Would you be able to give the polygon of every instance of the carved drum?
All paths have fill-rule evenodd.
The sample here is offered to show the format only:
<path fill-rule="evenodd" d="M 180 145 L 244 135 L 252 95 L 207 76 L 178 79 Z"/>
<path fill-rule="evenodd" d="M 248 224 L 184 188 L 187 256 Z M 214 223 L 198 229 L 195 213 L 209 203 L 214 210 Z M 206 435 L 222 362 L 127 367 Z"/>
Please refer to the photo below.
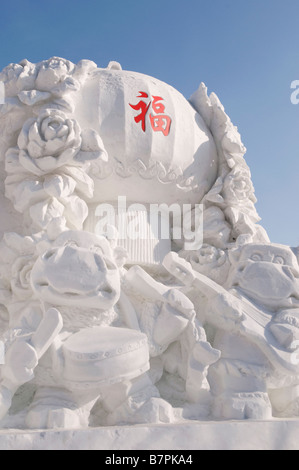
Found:
<path fill-rule="evenodd" d="M 69 389 L 90 389 L 108 385 L 137 377 L 149 369 L 149 360 L 148 341 L 146 336 L 141 332 L 124 328 L 106 327 L 99 327 L 87 328 L 76 333 L 67 339 L 62 348 L 65 360 L 64 369 L 64 379 Z"/>

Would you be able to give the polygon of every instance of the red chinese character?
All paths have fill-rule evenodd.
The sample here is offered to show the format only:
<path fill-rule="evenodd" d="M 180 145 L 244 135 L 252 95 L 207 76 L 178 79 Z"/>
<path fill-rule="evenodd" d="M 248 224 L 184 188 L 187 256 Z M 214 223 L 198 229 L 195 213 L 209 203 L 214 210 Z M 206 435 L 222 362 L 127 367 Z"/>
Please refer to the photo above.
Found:
<path fill-rule="evenodd" d="M 164 104 L 163 104 L 158 101 L 163 101 L 163 98 L 158 96 L 153 96 L 153 102 L 150 101 L 148 104 L 140 99 L 139 103 L 136 105 L 129 104 L 135 110 L 141 110 L 141 112 L 138 116 L 134 117 L 135 122 L 137 123 L 141 122 L 142 129 L 145 133 L 146 125 L 145 121 L 147 113 L 151 104 L 153 111 L 158 115 L 149 115 L 151 126 L 154 132 L 162 132 L 166 137 L 169 133 L 172 120 L 168 115 L 164 114 L 165 108 Z M 148 94 L 144 92 L 140 91 L 137 97 L 140 98 L 149 98 Z"/>
<path fill-rule="evenodd" d="M 155 113 L 160 114 L 160 113 L 164 113 L 165 109 L 165 107 L 162 103 L 158 103 L 157 105 L 157 101 L 159 101 L 163 100 L 163 98 L 158 96 L 153 96 L 153 100 L 152 107 Z"/>
<path fill-rule="evenodd" d="M 137 116 L 134 119 L 136 123 L 142 122 L 142 129 L 145 133 L 145 120 L 147 112 L 151 104 L 151 101 L 148 105 L 143 101 L 141 101 L 136 105 L 129 104 L 135 110 L 141 110 L 141 113 Z M 142 97 L 143 98 L 148 98 L 148 94 L 144 92 L 139 92 L 140 94 L 141 95 L 137 96 L 138 98 Z"/>
<path fill-rule="evenodd" d="M 150 118 L 151 124 L 153 131 L 157 132 L 160 131 L 166 136 L 169 134 L 171 122 L 171 118 L 169 116 L 165 115 L 161 115 L 161 114 L 154 116 L 150 114 L 149 116 Z"/>
<path fill-rule="evenodd" d="M 169 134 L 171 122 L 171 118 L 167 115 L 163 114 L 165 110 L 165 106 L 161 103 L 156 103 L 159 101 L 163 100 L 163 98 L 158 96 L 153 96 L 153 100 L 152 107 L 154 111 L 159 115 L 155 116 L 151 114 L 149 115 L 151 123 L 152 129 L 156 132 L 160 131 L 166 136 Z"/>

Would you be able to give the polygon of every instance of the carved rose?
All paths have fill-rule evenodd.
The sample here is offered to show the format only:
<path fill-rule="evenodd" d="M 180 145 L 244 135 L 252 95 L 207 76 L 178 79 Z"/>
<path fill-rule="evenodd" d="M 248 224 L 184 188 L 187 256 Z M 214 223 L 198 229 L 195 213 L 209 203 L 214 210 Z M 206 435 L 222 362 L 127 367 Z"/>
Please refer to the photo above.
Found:
<path fill-rule="evenodd" d="M 254 195 L 254 190 L 249 169 L 238 166 L 238 168 L 232 170 L 226 177 L 223 185 L 222 194 L 225 200 L 229 204 L 234 205 L 240 203 L 245 203 L 249 201 L 256 202 L 256 199 Z"/>
<path fill-rule="evenodd" d="M 12 271 L 11 288 L 12 292 L 20 299 L 24 299 L 32 297 L 32 291 L 30 283 L 30 277 L 33 266 L 35 262 L 32 258 L 32 256 L 22 256 L 15 261 L 12 267 Z"/>
<path fill-rule="evenodd" d="M 17 96 L 16 95 L 23 90 L 30 90 L 34 88 L 34 85 L 37 74 L 37 66 L 25 59 L 18 64 L 11 64 L 4 68 L 0 74 L 0 79 L 5 85 L 5 92 L 7 97 Z"/>
<path fill-rule="evenodd" d="M 43 91 L 51 91 L 55 87 L 62 82 L 74 71 L 75 65 L 68 60 L 61 58 L 57 57 L 53 57 L 48 60 L 42 62 L 39 66 L 39 70 L 35 84 L 37 89 Z"/>
<path fill-rule="evenodd" d="M 26 121 L 18 138 L 19 156 L 19 162 L 26 170 L 39 176 L 53 171 L 71 161 L 81 148 L 81 131 L 79 126 L 76 121 L 72 119 L 68 119 L 64 113 L 55 109 L 47 109 L 39 115 L 37 119 L 33 118 Z"/>
<path fill-rule="evenodd" d="M 203 244 L 199 250 L 193 251 L 186 251 L 181 254 L 191 265 L 194 270 L 203 274 L 220 284 L 223 284 L 227 277 L 230 266 L 230 263 L 227 255 L 225 251 L 208 244 Z"/>
<path fill-rule="evenodd" d="M 185 258 L 190 262 L 193 268 L 197 271 L 202 271 L 203 266 L 209 265 L 209 269 L 212 269 L 216 267 L 220 266 L 226 262 L 227 257 L 226 253 L 222 250 L 208 244 L 204 244 L 200 249 L 195 251 L 185 252 L 186 254 Z"/>
<path fill-rule="evenodd" d="M 246 148 L 243 144 L 240 135 L 236 126 L 233 126 L 229 119 L 228 119 L 226 132 L 223 136 L 222 141 L 222 148 L 227 161 L 229 167 L 232 168 L 231 163 L 240 160 L 246 152 Z"/>
<path fill-rule="evenodd" d="M 32 296 L 32 291 L 30 283 L 30 275 L 37 256 L 35 249 L 35 243 L 33 237 L 23 237 L 15 233 L 6 233 L 0 243 L 0 299 L 3 304 L 9 303 L 12 296 L 21 301 L 26 300 Z"/>

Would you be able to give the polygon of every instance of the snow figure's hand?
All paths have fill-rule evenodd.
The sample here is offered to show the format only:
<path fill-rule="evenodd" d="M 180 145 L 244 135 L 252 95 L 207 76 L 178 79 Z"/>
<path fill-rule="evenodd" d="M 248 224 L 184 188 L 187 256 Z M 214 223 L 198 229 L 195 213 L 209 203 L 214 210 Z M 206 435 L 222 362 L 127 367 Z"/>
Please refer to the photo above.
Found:
<path fill-rule="evenodd" d="M 38 358 L 36 350 L 30 344 L 23 340 L 17 340 L 10 346 L 5 355 L 5 363 L 3 367 L 2 374 L 2 378 L 10 381 L 15 384 L 23 384 L 31 380 L 34 376 L 34 370 L 38 363 Z"/>
<path fill-rule="evenodd" d="M 167 303 L 176 310 L 183 315 L 188 318 L 189 318 L 193 317 L 194 313 L 194 306 L 192 302 L 180 291 L 177 289 L 169 289 L 164 295 L 164 297 Z"/>

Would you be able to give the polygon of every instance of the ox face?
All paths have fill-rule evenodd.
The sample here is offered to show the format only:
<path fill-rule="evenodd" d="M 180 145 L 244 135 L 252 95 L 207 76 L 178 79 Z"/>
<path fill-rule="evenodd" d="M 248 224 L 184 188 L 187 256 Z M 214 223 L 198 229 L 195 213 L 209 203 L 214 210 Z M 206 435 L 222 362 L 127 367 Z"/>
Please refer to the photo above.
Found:
<path fill-rule="evenodd" d="M 294 254 L 290 248 L 275 244 L 263 245 L 253 244 L 243 247 L 239 257 L 233 260 L 233 266 L 230 281 L 232 287 L 237 287 L 242 291 L 250 298 L 260 303 L 271 310 L 278 310 L 282 308 L 295 307 L 299 307 L 299 268 L 297 260 Z"/>
<path fill-rule="evenodd" d="M 60 306 L 72 306 L 96 308 L 104 310 L 110 308 L 118 301 L 120 294 L 120 275 L 115 255 L 118 249 L 113 250 L 107 240 L 86 232 L 69 232 L 61 234 L 52 247 L 39 257 L 32 270 L 31 279 L 32 289 L 41 300 Z"/>

